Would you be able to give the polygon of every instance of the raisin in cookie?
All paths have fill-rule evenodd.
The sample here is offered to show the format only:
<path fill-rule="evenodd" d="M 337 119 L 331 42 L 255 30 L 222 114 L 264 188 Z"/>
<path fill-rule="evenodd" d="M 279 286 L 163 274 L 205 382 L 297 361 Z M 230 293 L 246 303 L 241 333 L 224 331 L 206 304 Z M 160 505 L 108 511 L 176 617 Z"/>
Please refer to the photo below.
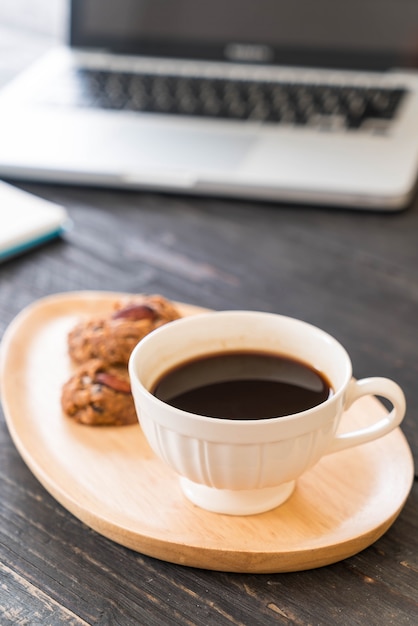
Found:
<path fill-rule="evenodd" d="M 81 322 L 69 333 L 68 339 L 69 353 L 74 362 L 82 363 L 92 358 L 98 358 L 109 364 L 121 363 L 127 364 L 131 353 L 136 344 L 146 335 L 153 330 L 166 323 L 179 318 L 180 314 L 172 303 L 159 295 L 144 295 L 130 298 L 116 303 L 114 311 L 110 315 Z"/>
<path fill-rule="evenodd" d="M 127 368 L 123 366 L 109 366 L 98 359 L 87 362 L 78 368 L 71 378 L 63 385 L 61 399 L 62 408 L 65 414 L 79 423 L 89 425 L 126 425 L 138 423 L 131 390 Z"/>

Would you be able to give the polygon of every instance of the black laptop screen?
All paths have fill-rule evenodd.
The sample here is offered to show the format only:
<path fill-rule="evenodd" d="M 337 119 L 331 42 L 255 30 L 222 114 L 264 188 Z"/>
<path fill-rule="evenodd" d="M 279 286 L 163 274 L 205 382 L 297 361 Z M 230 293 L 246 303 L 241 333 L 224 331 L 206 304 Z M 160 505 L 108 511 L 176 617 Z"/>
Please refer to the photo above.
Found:
<path fill-rule="evenodd" d="M 118 53 L 236 61 L 263 62 L 293 65 L 382 69 L 395 66 L 418 67 L 418 0 L 297 0 L 72 0 L 70 44 L 84 48 L 99 48 Z"/>

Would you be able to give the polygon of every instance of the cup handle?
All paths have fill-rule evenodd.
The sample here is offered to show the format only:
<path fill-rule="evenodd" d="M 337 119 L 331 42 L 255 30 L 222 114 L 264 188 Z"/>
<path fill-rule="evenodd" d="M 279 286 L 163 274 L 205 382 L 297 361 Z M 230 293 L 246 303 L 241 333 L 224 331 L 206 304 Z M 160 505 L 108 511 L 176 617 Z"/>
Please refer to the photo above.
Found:
<path fill-rule="evenodd" d="M 348 386 L 344 407 L 344 411 L 348 409 L 355 401 L 364 396 L 369 395 L 375 395 L 383 397 L 389 400 L 393 406 L 392 410 L 386 415 L 378 421 L 370 426 L 336 436 L 326 454 L 332 453 L 364 443 L 374 440 L 387 434 L 399 425 L 402 421 L 405 415 L 406 405 L 404 393 L 397 383 L 389 379 L 380 377 L 373 377 L 359 380 L 352 380 Z"/>

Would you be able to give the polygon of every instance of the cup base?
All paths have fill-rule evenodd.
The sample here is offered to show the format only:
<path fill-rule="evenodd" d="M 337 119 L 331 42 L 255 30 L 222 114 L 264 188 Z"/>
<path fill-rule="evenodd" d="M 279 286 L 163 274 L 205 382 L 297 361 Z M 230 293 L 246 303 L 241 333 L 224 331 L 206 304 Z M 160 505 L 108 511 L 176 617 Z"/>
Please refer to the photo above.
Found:
<path fill-rule="evenodd" d="M 180 484 L 184 494 L 190 501 L 201 508 L 205 509 L 212 512 L 233 515 L 249 515 L 256 514 L 268 511 L 282 504 L 290 497 L 294 490 L 296 481 L 291 481 L 277 486 L 265 488 L 246 490 L 217 489 L 191 481 L 184 477 L 180 477 Z"/>

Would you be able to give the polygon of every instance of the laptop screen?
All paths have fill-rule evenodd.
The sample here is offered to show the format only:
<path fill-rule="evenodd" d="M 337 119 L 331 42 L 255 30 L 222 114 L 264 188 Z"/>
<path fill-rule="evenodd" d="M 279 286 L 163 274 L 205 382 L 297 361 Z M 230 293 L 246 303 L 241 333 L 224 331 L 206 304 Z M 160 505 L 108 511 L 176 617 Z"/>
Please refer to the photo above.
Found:
<path fill-rule="evenodd" d="M 116 53 L 217 60 L 271 63 L 289 65 L 383 69 L 391 67 L 418 67 L 418 0 L 295 0 L 72 0 L 70 44 L 77 47 L 105 49 Z"/>

